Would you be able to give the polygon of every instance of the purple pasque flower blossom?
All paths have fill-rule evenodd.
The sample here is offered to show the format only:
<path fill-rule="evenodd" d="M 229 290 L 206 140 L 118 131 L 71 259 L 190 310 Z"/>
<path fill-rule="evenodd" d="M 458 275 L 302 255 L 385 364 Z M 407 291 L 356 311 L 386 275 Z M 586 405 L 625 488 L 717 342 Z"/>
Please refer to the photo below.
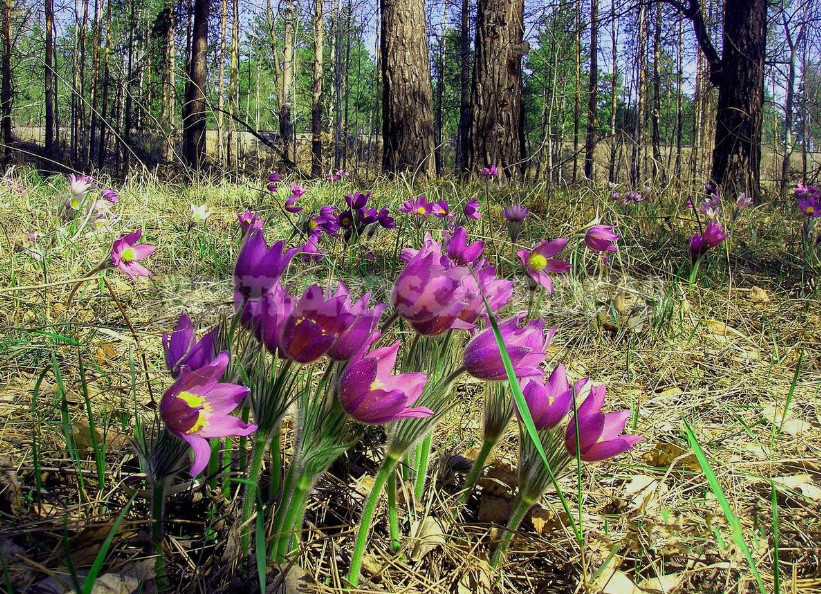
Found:
<path fill-rule="evenodd" d="M 726 233 L 722 229 L 721 224 L 714 220 L 708 222 L 703 234 L 697 234 L 692 237 L 690 241 L 690 253 L 693 261 L 699 257 L 703 256 L 708 250 L 719 245 L 726 237 Z"/>
<path fill-rule="evenodd" d="M 346 232 L 354 228 L 355 221 L 353 212 L 349 209 L 339 213 L 337 216 L 337 220 L 338 228 L 345 230 Z"/>
<path fill-rule="evenodd" d="M 736 201 L 736 207 L 740 209 L 747 209 L 751 206 L 752 202 L 752 197 L 747 195 L 746 193 L 740 193 Z"/>
<path fill-rule="evenodd" d="M 119 201 L 119 194 L 113 189 L 107 188 L 102 190 L 101 190 L 100 194 L 102 198 L 109 202 L 116 205 Z"/>
<path fill-rule="evenodd" d="M 480 220 L 482 217 L 481 211 L 480 213 L 481 204 L 478 199 L 474 198 L 469 200 L 464 207 L 463 211 L 465 215 L 468 219 L 476 220 Z"/>
<path fill-rule="evenodd" d="M 593 225 L 587 231 L 584 238 L 585 244 L 592 250 L 604 253 L 610 252 L 614 253 L 618 251 L 618 247 L 615 242 L 621 237 L 614 232 L 614 227 L 605 225 Z"/>
<path fill-rule="evenodd" d="M 387 229 L 391 229 L 396 227 L 396 223 L 393 217 L 391 217 L 388 208 L 382 207 L 376 216 L 376 222 L 382 227 Z"/>
<path fill-rule="evenodd" d="M 432 204 L 428 202 L 424 194 L 404 202 L 400 208 L 399 211 L 403 213 L 412 214 L 421 218 L 424 218 L 431 214 L 432 208 Z"/>
<path fill-rule="evenodd" d="M 612 201 L 616 201 L 620 200 L 621 196 L 619 192 L 615 191 L 614 191 L 610 193 L 610 198 Z"/>
<path fill-rule="evenodd" d="M 503 216 L 508 222 L 508 232 L 512 243 L 516 243 L 521 233 L 523 226 L 523 222 L 530 212 L 529 208 L 525 207 L 518 203 L 510 207 L 505 207 L 503 210 Z"/>
<path fill-rule="evenodd" d="M 290 186 L 292 196 L 296 197 L 297 199 L 304 195 L 306 190 L 300 185 L 294 182 Z"/>
<path fill-rule="evenodd" d="M 284 206 L 284 211 L 294 214 L 301 212 L 303 208 L 299 206 L 295 206 L 296 201 L 298 200 L 299 196 L 293 195 L 286 199 Z"/>
<path fill-rule="evenodd" d="M 269 174 L 267 178 L 269 182 L 274 183 L 281 181 L 280 175 L 276 172 L 273 172 Z"/>
<path fill-rule="evenodd" d="M 311 363 L 327 353 L 340 337 L 351 325 L 357 317 L 351 310 L 347 294 L 325 295 L 319 285 L 310 285 L 299 299 L 295 301 L 288 317 L 283 321 L 279 338 L 279 351 L 283 356 L 303 364 Z"/>
<path fill-rule="evenodd" d="M 349 194 L 345 196 L 345 200 L 351 210 L 359 210 L 363 209 L 366 205 L 370 197 L 370 192 L 364 194 L 359 192 L 356 192 L 352 195 Z"/>
<path fill-rule="evenodd" d="M 570 263 L 552 258 L 560 253 L 567 243 L 567 238 L 559 238 L 548 242 L 542 238 L 540 243 L 531 249 L 519 250 L 517 254 L 526 272 L 535 283 L 531 286 L 534 290 L 537 284 L 542 285 L 552 296 L 554 288 L 552 280 L 547 274 L 548 272 L 556 274 L 566 273 L 570 268 Z"/>
<path fill-rule="evenodd" d="M 270 353 L 275 354 L 279 353 L 280 336 L 284 323 L 290 314 L 293 308 L 294 297 L 288 295 L 278 281 L 262 297 L 246 301 L 241 316 L 240 322 L 245 326 L 252 329 L 254 334 Z M 237 310 L 243 302 L 241 295 L 235 290 L 235 306 Z"/>
<path fill-rule="evenodd" d="M 215 347 L 216 329 L 206 334 L 197 342 L 196 333 L 192 322 L 188 316 L 183 314 L 179 319 L 175 329 L 170 333 L 163 333 L 162 342 L 165 358 L 166 367 L 174 379 L 178 378 L 183 369 L 189 369 L 196 370 L 212 362 L 216 356 Z"/>
<path fill-rule="evenodd" d="M 278 282 L 294 255 L 298 252 L 300 248 L 285 249 L 285 241 L 279 241 L 268 247 L 261 230 L 248 234 L 238 255 L 234 271 L 234 285 L 237 292 L 246 299 L 255 299 L 264 296 L 273 285 Z"/>
<path fill-rule="evenodd" d="M 531 377 L 544 375 L 540 366 L 546 357 L 546 351 L 556 329 L 550 329 L 546 337 L 544 331 L 544 319 L 532 319 L 522 327 L 518 326 L 525 317 L 524 312 L 503 320 L 498 324 L 501 335 L 517 377 Z M 471 339 L 464 351 L 463 362 L 467 372 L 475 378 L 488 381 L 505 381 L 507 377 L 501 355 L 492 328 L 489 327 Z"/>
<path fill-rule="evenodd" d="M 821 190 L 815 186 L 806 186 L 802 183 L 798 183 L 794 193 L 797 198 L 799 208 L 804 216 L 814 218 L 821 216 Z"/>
<path fill-rule="evenodd" d="M 193 449 L 194 459 L 190 474 L 195 477 L 207 467 L 211 452 L 207 439 L 231 436 L 248 436 L 258 428 L 255 424 L 247 424 L 239 418 L 229 414 L 239 405 L 249 392 L 248 388 L 238 385 L 219 382 L 229 363 L 228 352 L 222 352 L 210 363 L 195 370 L 182 369 L 179 377 L 163 396 L 160 402 L 160 415 L 169 431 L 188 443 Z"/>
<path fill-rule="evenodd" d="M 630 449 L 644 438 L 636 435 L 622 435 L 625 426 L 632 413 L 629 409 L 611 413 L 602 413 L 601 409 L 604 403 L 606 392 L 606 386 L 602 384 L 591 389 L 587 397 L 577 410 L 579 440 L 579 450 L 581 460 L 588 462 L 600 461 L 624 452 Z M 571 456 L 576 456 L 576 420 L 571 420 L 565 434 L 565 445 Z"/>
<path fill-rule="evenodd" d="M 445 233 L 445 238 L 446 254 L 449 259 L 458 264 L 463 265 L 473 264 L 477 262 L 482 255 L 484 247 L 484 241 L 479 241 L 469 244 L 467 242 L 467 233 L 464 227 L 459 226 L 454 230 L 452 235 Z"/>
<path fill-rule="evenodd" d="M 325 253 L 319 246 L 319 242 L 320 236 L 316 234 L 311 234 L 305 243 L 301 248 L 299 253 L 305 261 L 319 261 L 324 257 Z"/>
<path fill-rule="evenodd" d="M 431 212 L 435 217 L 440 218 L 447 218 L 450 213 L 450 206 L 446 200 L 443 199 L 431 204 Z"/>
<path fill-rule="evenodd" d="M 545 383 L 543 378 L 532 377 L 528 378 L 522 390 L 529 411 L 537 430 L 551 429 L 560 423 L 572 408 L 573 398 L 573 391 L 570 386 L 563 364 L 558 364 Z M 521 419 L 521 414 L 514 400 L 514 410 L 518 418 Z M 584 379 L 577 383 L 577 392 L 583 385 Z"/>
<path fill-rule="evenodd" d="M 494 178 L 498 176 L 498 170 L 496 164 L 492 164 L 488 167 L 483 167 L 480 174 L 483 179 L 489 180 Z"/>
<path fill-rule="evenodd" d="M 344 284 L 340 282 L 335 297 L 344 296 L 345 300 L 344 308 L 355 317 L 352 323 L 340 333 L 338 338 L 327 353 L 332 360 L 345 361 L 352 359 L 357 353 L 364 352 L 378 336 L 377 327 L 380 318 L 387 305 L 378 302 L 373 308 L 369 309 L 368 304 L 371 295 L 368 291 L 356 303 L 350 304 L 350 294 Z"/>
<path fill-rule="evenodd" d="M 70 208 L 74 210 L 79 209 L 87 193 L 94 188 L 94 179 L 88 176 L 80 174 L 68 174 L 69 188 L 71 196 L 67 203 Z"/>
<path fill-rule="evenodd" d="M 427 380 L 427 375 L 417 372 L 392 375 L 401 342 L 397 341 L 393 345 L 376 349 L 366 354 L 358 355 L 350 362 L 341 375 L 338 387 L 338 398 L 344 410 L 357 421 L 367 424 L 381 424 L 404 418 L 419 418 L 433 416 L 433 411 L 425 407 L 410 407 L 421 395 Z"/>
<path fill-rule="evenodd" d="M 306 224 L 306 230 L 309 235 L 320 235 L 323 233 L 333 236 L 339 230 L 340 226 L 339 220 L 335 213 L 337 208 L 331 205 L 327 205 L 320 208 L 320 212 L 308 220 Z"/>
<path fill-rule="evenodd" d="M 142 231 L 143 230 L 139 229 L 132 233 L 123 235 L 114 241 L 112 247 L 109 257 L 111 262 L 111 266 L 119 268 L 125 274 L 135 281 L 137 276 L 151 277 L 152 273 L 136 261 L 149 257 L 155 251 L 156 246 L 149 244 L 137 244 L 141 237 Z"/>
<path fill-rule="evenodd" d="M 395 312 L 412 323 L 420 323 L 427 322 L 441 313 L 463 295 L 462 280 L 471 275 L 465 267 L 449 267 L 447 258 L 443 258 L 440 244 L 427 235 L 422 249 L 418 250 L 407 249 L 403 250 L 402 257 L 407 264 L 396 280 L 392 293 L 392 301 Z"/>
<path fill-rule="evenodd" d="M 244 232 L 254 232 L 262 229 L 264 222 L 257 213 L 251 211 L 246 209 L 244 213 L 237 213 L 237 217 L 241 228 Z"/>

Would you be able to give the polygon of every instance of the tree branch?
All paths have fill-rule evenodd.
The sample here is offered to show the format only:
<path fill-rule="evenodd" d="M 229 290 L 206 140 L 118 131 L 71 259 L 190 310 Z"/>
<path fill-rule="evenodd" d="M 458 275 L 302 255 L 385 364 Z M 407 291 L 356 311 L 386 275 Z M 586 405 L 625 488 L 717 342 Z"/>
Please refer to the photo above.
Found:
<path fill-rule="evenodd" d="M 710 81 L 715 86 L 720 86 L 722 77 L 723 64 L 709 36 L 706 25 L 703 18 L 701 6 L 699 0 L 662 0 L 675 8 L 692 22 L 695 36 L 701 50 L 708 62 L 710 67 Z"/>

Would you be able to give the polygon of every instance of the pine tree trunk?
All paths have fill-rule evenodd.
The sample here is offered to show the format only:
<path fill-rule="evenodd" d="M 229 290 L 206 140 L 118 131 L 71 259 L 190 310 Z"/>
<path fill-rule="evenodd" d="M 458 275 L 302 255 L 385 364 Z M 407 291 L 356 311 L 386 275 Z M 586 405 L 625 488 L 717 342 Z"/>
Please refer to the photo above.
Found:
<path fill-rule="evenodd" d="M 590 33 L 591 37 L 590 48 L 590 68 L 588 92 L 587 135 L 586 133 L 584 174 L 589 180 L 594 180 L 594 153 L 596 141 L 598 92 L 598 25 L 598 0 L 591 0 L 591 12 Z"/>
<path fill-rule="evenodd" d="M 107 138 L 109 123 L 106 117 L 114 111 L 108 108 L 110 84 L 110 58 L 111 36 L 112 10 L 111 2 L 108 1 L 106 11 L 106 22 L 105 26 L 106 36 L 105 50 L 103 56 L 102 93 L 100 112 L 100 135 L 97 158 L 97 163 L 98 169 L 102 170 L 105 164 L 107 153 Z"/>
<path fill-rule="evenodd" d="M 432 95 L 428 46 L 425 25 L 425 11 L 424 0 L 380 0 L 381 14 L 381 53 L 383 85 L 383 171 L 390 175 L 406 171 L 424 177 L 434 175 L 434 135 L 431 102 Z"/>
<path fill-rule="evenodd" d="M 323 173 L 322 132 L 322 102 L 324 26 L 323 17 L 323 0 L 314 0 L 313 28 L 314 32 L 314 50 L 311 117 L 312 127 L 312 160 L 311 175 L 316 178 L 320 178 Z"/>
<path fill-rule="evenodd" d="M 218 58 L 217 105 L 216 123 L 217 125 L 217 160 L 224 169 L 226 165 L 226 155 L 224 121 L 225 101 L 225 68 L 227 45 L 227 18 L 228 4 L 227 0 L 221 0 L 220 27 L 220 34 Z"/>
<path fill-rule="evenodd" d="M 53 52 L 53 39 L 54 11 L 53 0 L 45 0 L 45 44 L 44 67 L 44 89 L 45 111 L 45 153 L 50 157 L 55 156 L 54 129 L 54 109 L 53 78 L 54 61 Z"/>
<path fill-rule="evenodd" d="M 228 97 L 228 126 L 226 159 L 228 168 L 237 171 L 239 164 L 239 152 L 237 144 L 235 118 L 237 110 L 237 106 L 239 102 L 238 91 L 239 70 L 240 32 L 239 25 L 240 21 L 238 0 L 233 0 L 232 7 L 232 26 Z"/>
<path fill-rule="evenodd" d="M 5 166 L 9 165 L 12 155 L 12 76 L 11 59 L 12 45 L 12 16 L 13 0 L 4 0 L 2 17 L 3 25 L 3 52 L 1 68 L 2 72 L 2 82 L 0 88 L 0 117 L 2 121 L 0 132 L 4 149 L 3 162 Z"/>
<path fill-rule="evenodd" d="M 677 76 L 676 81 L 676 145 L 676 149 L 674 169 L 674 174 L 677 179 L 681 176 L 683 133 L 682 87 L 683 85 L 683 59 L 684 47 L 683 24 L 683 19 L 679 19 L 678 26 Z"/>
<path fill-rule="evenodd" d="M 654 186 L 659 183 L 664 184 L 664 172 L 662 166 L 661 141 L 660 134 L 661 99 L 661 63 L 662 52 L 661 41 L 662 19 L 663 15 L 662 4 L 657 3 L 655 7 L 656 13 L 653 43 L 653 89 L 651 119 L 653 163 L 652 172 Z"/>
<path fill-rule="evenodd" d="M 283 100 L 280 106 L 279 122 L 280 126 L 280 133 L 283 143 L 283 154 L 287 165 L 291 166 L 295 161 L 292 115 L 291 116 L 293 91 L 293 47 L 294 11 L 293 0 L 284 0 L 284 27 L 282 77 L 282 96 Z"/>
<path fill-rule="evenodd" d="M 92 70 L 91 75 L 90 98 L 91 109 L 90 112 L 90 132 L 88 142 L 86 149 L 85 162 L 91 164 L 93 158 L 95 139 L 99 121 L 98 115 L 99 105 L 100 70 L 102 33 L 102 9 L 101 0 L 94 0 L 94 22 L 92 30 Z"/>
<path fill-rule="evenodd" d="M 576 3 L 575 24 L 575 43 L 576 47 L 575 60 L 575 86 L 574 101 L 573 124 L 573 155 L 572 182 L 575 183 L 577 179 L 580 123 L 581 111 L 581 76 L 582 72 L 581 41 L 582 32 L 581 19 L 581 2 Z"/>
<path fill-rule="evenodd" d="M 611 133 L 611 149 L 608 178 L 609 182 L 616 183 L 616 157 L 618 150 L 619 142 L 617 136 L 618 82 L 618 29 L 615 8 L 615 2 L 611 1 L 610 6 L 611 32 L 612 41 L 611 52 L 611 75 L 612 81 L 610 135 Z"/>
<path fill-rule="evenodd" d="M 444 88 L 444 75 L 445 61 L 444 48 L 445 26 L 445 13 L 442 16 L 442 23 L 437 44 L 436 81 L 436 89 L 434 123 L 435 163 L 435 171 L 437 176 L 442 175 L 442 139 Z"/>
<path fill-rule="evenodd" d="M 480 0 L 477 11 L 476 44 L 472 90 L 472 122 L 470 140 L 470 164 L 472 171 L 495 163 L 499 168 L 500 177 L 510 179 L 516 174 L 521 154 L 520 126 L 522 94 L 522 58 L 528 48 L 523 42 L 523 0 Z"/>
<path fill-rule="evenodd" d="M 455 167 L 456 174 L 461 175 L 467 171 L 469 139 L 471 120 L 470 88 L 471 80 L 471 44 L 469 14 L 469 0 L 461 0 L 459 42 L 460 75 L 459 82 L 460 99 L 459 118 L 457 132 Z"/>
<path fill-rule="evenodd" d="M 638 80 L 636 114 L 634 133 L 634 142 L 631 160 L 631 183 L 635 186 L 639 184 L 644 173 L 644 131 L 646 111 L 646 37 L 647 33 L 646 18 L 646 6 L 642 4 L 639 10 L 639 24 L 637 70 Z"/>
<path fill-rule="evenodd" d="M 784 143 L 784 151 L 781 169 L 779 195 L 786 198 L 791 157 L 794 147 L 794 143 L 792 134 L 797 56 L 797 50 L 803 35 L 803 23 L 794 40 L 793 38 L 788 23 L 784 21 L 784 29 L 788 50 L 788 68 L 785 93 L 785 105 L 784 124 L 785 128 Z"/>
<path fill-rule="evenodd" d="M 189 66 L 189 79 L 187 84 L 185 101 L 186 105 L 184 121 L 183 142 L 183 154 L 188 164 L 196 170 L 200 170 L 204 164 L 206 152 L 206 133 L 205 96 L 207 45 L 209 6 L 209 0 L 195 0 L 191 48 L 191 58 Z"/>

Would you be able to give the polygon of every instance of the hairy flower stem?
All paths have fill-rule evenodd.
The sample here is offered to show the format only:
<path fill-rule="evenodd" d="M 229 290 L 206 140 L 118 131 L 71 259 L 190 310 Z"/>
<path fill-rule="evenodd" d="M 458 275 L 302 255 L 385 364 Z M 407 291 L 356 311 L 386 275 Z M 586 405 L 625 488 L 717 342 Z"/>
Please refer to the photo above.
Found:
<path fill-rule="evenodd" d="M 389 525 L 392 549 L 395 553 L 399 551 L 401 547 L 399 539 L 399 534 L 398 517 L 396 501 L 396 472 L 392 472 L 388 478 L 387 489 L 388 503 L 389 521 Z"/>
<path fill-rule="evenodd" d="M 250 468 L 244 498 L 242 514 L 242 525 L 246 525 L 255 506 L 256 498 L 256 492 L 262 463 L 267 443 L 267 436 L 257 433 L 254 440 L 254 444 Z M 246 528 L 241 537 L 241 548 L 243 556 L 247 555 L 250 544 L 250 528 Z M 263 510 L 258 510 L 259 514 Z"/>
<path fill-rule="evenodd" d="M 697 278 L 702 258 L 700 255 L 693 264 L 692 262 L 688 280 L 689 284 L 693 284 Z"/>
<path fill-rule="evenodd" d="M 275 561 L 279 563 L 285 562 L 289 554 L 293 549 L 292 542 L 296 535 L 300 532 L 307 502 L 311 487 L 313 482 L 310 477 L 302 476 L 297 483 L 286 514 L 280 530 L 281 535 L 277 540 L 277 548 Z"/>
<path fill-rule="evenodd" d="M 495 446 L 498 440 L 498 436 L 485 436 L 481 449 L 465 482 L 463 491 L 459 498 L 458 505 L 459 507 L 466 505 L 474 489 L 483 470 L 486 461 L 490 453 Z"/>
<path fill-rule="evenodd" d="M 272 436 L 270 449 L 271 465 L 270 495 L 269 500 L 278 495 L 282 480 L 282 463 L 281 440 L 281 435 L 279 426 L 278 425 Z"/>
<path fill-rule="evenodd" d="M 154 482 L 152 489 L 152 499 L 151 504 L 152 524 L 151 533 L 152 551 L 155 558 L 154 566 L 156 587 L 157 591 L 164 591 L 168 586 L 167 578 L 165 570 L 165 564 L 163 544 L 164 540 L 164 508 L 167 483 L 167 479 L 163 478 Z"/>
<path fill-rule="evenodd" d="M 432 438 L 431 429 L 427 434 L 422 442 L 417 445 L 418 459 L 418 463 L 416 468 L 415 483 L 415 497 L 417 501 L 421 500 L 423 494 L 429 460 Z"/>
<path fill-rule="evenodd" d="M 534 503 L 534 500 L 526 499 L 520 491 L 515 500 L 514 507 L 511 516 L 506 526 L 504 534 L 493 553 L 490 562 L 490 567 L 495 570 L 499 565 L 511 543 L 512 538 L 528 511 Z"/>
<path fill-rule="evenodd" d="M 355 588 L 358 584 L 368 535 L 380 494 L 390 476 L 394 471 L 400 459 L 397 455 L 389 453 L 384 460 L 379 472 L 376 477 L 363 511 L 351 561 L 351 565 L 347 578 L 348 583 Z"/>

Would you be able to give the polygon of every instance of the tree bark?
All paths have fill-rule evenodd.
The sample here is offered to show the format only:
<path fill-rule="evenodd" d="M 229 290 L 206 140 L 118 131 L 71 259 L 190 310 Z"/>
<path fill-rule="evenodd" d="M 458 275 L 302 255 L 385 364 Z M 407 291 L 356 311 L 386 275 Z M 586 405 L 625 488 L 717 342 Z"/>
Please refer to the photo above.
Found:
<path fill-rule="evenodd" d="M 103 56 L 102 93 L 100 112 L 100 135 L 97 158 L 98 169 L 102 170 L 105 164 L 107 149 L 107 136 L 109 125 L 105 115 L 115 113 L 110 109 L 107 110 L 108 105 L 110 82 L 110 59 L 111 37 L 112 11 L 111 1 L 108 1 L 106 8 L 106 16 L 105 33 L 106 37 L 105 50 Z"/>
<path fill-rule="evenodd" d="M 456 175 L 463 175 L 467 170 L 469 139 L 471 120 L 470 87 L 471 81 L 471 45 L 469 13 L 469 0 L 461 0 L 459 49 L 460 69 L 460 104 L 457 134 L 455 165 Z"/>
<path fill-rule="evenodd" d="M 654 6 L 656 11 L 653 44 L 653 89 L 651 119 L 652 148 L 653 158 L 652 176 L 654 185 L 658 183 L 664 184 L 664 172 L 662 166 L 661 142 L 660 133 L 661 99 L 661 63 L 662 52 L 661 41 L 662 19 L 663 15 L 662 4 L 658 3 Z"/>
<path fill-rule="evenodd" d="M 618 82 L 618 29 L 615 8 L 615 3 L 611 0 L 610 7 L 611 31 L 612 40 L 611 53 L 611 79 L 612 87 L 611 96 L 611 119 L 610 123 L 611 147 L 608 178 L 609 182 L 616 183 L 616 158 L 619 144 L 617 136 Z"/>
<path fill-rule="evenodd" d="M 12 155 L 12 70 L 11 63 L 12 41 L 12 16 L 13 0 L 4 0 L 2 13 L 3 29 L 3 52 L 1 70 L 2 68 L 2 83 L 0 87 L 0 117 L 2 121 L 0 132 L 4 149 L 3 162 L 6 167 L 10 163 Z"/>
<path fill-rule="evenodd" d="M 594 152 L 596 141 L 596 132 L 598 121 L 597 117 L 598 113 L 598 67 L 597 63 L 598 53 L 598 0 L 591 0 L 591 12 L 590 33 L 591 37 L 590 48 L 590 68 L 588 94 L 587 132 L 586 136 L 584 173 L 586 178 L 593 180 L 594 176 Z"/>
<path fill-rule="evenodd" d="M 323 11 L 323 0 L 314 0 L 313 26 L 314 30 L 314 50 L 311 117 L 312 125 L 312 160 L 311 173 L 313 177 L 319 178 L 323 175 L 322 127 L 323 57 L 324 32 Z"/>
<path fill-rule="evenodd" d="M 283 100 L 280 106 L 279 122 L 284 156 L 289 165 L 294 164 L 295 158 L 292 117 L 291 113 L 293 92 L 293 47 L 294 11 L 293 0 L 284 0 L 284 29 L 282 75 L 282 96 Z"/>
<path fill-rule="evenodd" d="M 470 140 L 470 167 L 474 170 L 494 164 L 498 166 L 500 176 L 511 179 L 516 173 L 521 155 L 520 125 L 522 94 L 522 58 L 528 48 L 523 42 L 523 0 L 480 0 L 478 5 L 476 29 L 476 46 L 472 90 L 472 122 Z"/>
<path fill-rule="evenodd" d="M 646 103 L 646 36 L 647 32 L 646 17 L 646 7 L 643 3 L 639 9 L 639 30 L 638 41 L 637 74 L 638 79 L 636 113 L 634 133 L 634 142 L 631 160 L 631 183 L 635 186 L 639 184 L 644 173 L 644 134 Z"/>
<path fill-rule="evenodd" d="M 54 140 L 54 103 L 53 84 L 54 68 L 53 45 L 54 8 L 53 0 L 45 0 L 45 45 L 44 68 L 44 89 L 45 111 L 45 152 L 50 158 L 56 154 Z"/>
<path fill-rule="evenodd" d="M 217 104 L 216 124 L 217 126 L 217 157 L 218 161 L 224 169 L 226 163 L 225 131 L 224 126 L 225 100 L 225 68 L 227 45 L 227 20 L 228 4 L 227 0 L 221 0 L 220 23 L 220 32 L 218 58 Z"/>
<path fill-rule="evenodd" d="M 187 83 L 183 138 L 183 154 L 188 164 L 196 170 L 200 170 L 204 164 L 206 152 L 206 135 L 205 94 L 207 45 L 209 6 L 209 0 L 194 0 L 194 18 L 192 36 L 191 57 L 189 67 L 189 78 Z"/>
<path fill-rule="evenodd" d="M 803 36 L 803 22 L 799 29 L 794 40 L 789 25 L 785 17 L 783 24 L 788 51 L 788 68 L 785 93 L 785 105 L 784 124 L 785 128 L 784 143 L 784 151 L 781 169 L 779 195 L 786 198 L 791 157 L 793 150 L 793 138 L 792 134 L 794 103 L 797 57 L 797 51 Z"/>
<path fill-rule="evenodd" d="M 240 34 L 239 25 L 240 21 L 238 0 L 232 0 L 232 22 L 231 45 L 229 73 L 228 104 L 229 119 L 227 123 L 228 131 L 227 137 L 226 164 L 229 169 L 237 170 L 239 162 L 239 148 L 237 144 L 235 115 L 237 110 L 237 105 L 239 101 L 238 92 L 239 68 Z"/>
<path fill-rule="evenodd" d="M 432 95 L 428 46 L 425 25 L 424 0 L 380 0 L 381 16 L 381 54 L 383 89 L 383 171 L 390 175 L 402 172 L 410 172 L 424 177 L 434 175 L 434 135 L 431 102 Z"/>
<path fill-rule="evenodd" d="M 575 84 L 574 101 L 573 124 L 573 156 L 572 179 L 573 184 L 577 181 L 579 143 L 581 108 L 581 77 L 582 73 L 581 42 L 582 31 L 581 18 L 581 3 L 577 2 L 575 9 Z"/>

